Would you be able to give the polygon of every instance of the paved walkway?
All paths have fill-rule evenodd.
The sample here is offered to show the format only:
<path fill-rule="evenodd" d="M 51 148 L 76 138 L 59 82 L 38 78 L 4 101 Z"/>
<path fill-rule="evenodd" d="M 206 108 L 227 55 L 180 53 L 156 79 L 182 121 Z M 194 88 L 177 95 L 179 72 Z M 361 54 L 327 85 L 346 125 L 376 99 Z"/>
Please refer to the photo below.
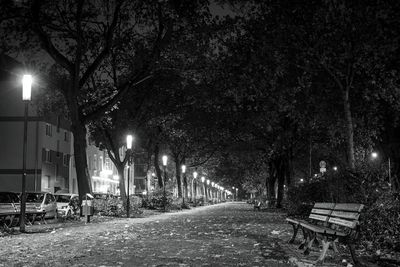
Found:
<path fill-rule="evenodd" d="M 181 266 L 291 266 L 296 265 L 303 266 L 310 265 L 305 261 L 297 261 L 300 257 L 285 241 L 289 239 L 291 231 L 290 226 L 284 222 L 285 214 L 273 212 L 255 212 L 250 205 L 243 203 L 224 203 L 173 213 L 164 213 L 146 218 L 124 219 L 117 219 L 106 222 L 72 226 L 56 229 L 49 232 L 0 237 L 0 266 Z"/>

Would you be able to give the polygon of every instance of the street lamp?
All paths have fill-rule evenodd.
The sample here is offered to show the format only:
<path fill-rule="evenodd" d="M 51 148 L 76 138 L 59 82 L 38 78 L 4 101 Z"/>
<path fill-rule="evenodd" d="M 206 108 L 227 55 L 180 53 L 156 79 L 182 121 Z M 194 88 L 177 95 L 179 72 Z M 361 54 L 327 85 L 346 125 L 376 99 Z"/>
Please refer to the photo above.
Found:
<path fill-rule="evenodd" d="M 378 153 L 376 152 L 372 152 L 371 155 L 372 158 L 375 159 L 378 157 Z"/>
<path fill-rule="evenodd" d="M 205 183 L 204 185 L 205 181 L 205 177 L 203 176 L 202 175 L 201 180 L 203 188 L 203 199 L 205 196 Z"/>
<path fill-rule="evenodd" d="M 162 158 L 164 173 L 163 190 L 163 199 L 164 213 L 166 210 L 166 191 L 165 186 L 166 188 L 166 182 L 167 178 L 166 169 L 168 158 L 166 155 L 163 155 Z"/>
<path fill-rule="evenodd" d="M 127 187 L 127 199 L 126 206 L 127 218 L 131 217 L 130 216 L 130 212 L 129 214 L 130 208 L 130 178 L 131 166 L 131 162 L 132 148 L 133 136 L 131 135 L 127 135 L 126 139 L 128 163 L 128 168 Z"/>
<path fill-rule="evenodd" d="M 337 165 L 336 167 L 335 165 L 333 168 L 334 171 L 337 171 L 338 169 Z"/>
<path fill-rule="evenodd" d="M 183 177 L 183 181 L 182 181 L 184 186 L 182 187 L 183 191 L 182 189 L 183 193 L 182 191 L 183 195 L 183 205 L 185 202 L 185 194 L 186 190 L 185 181 L 184 183 L 186 176 L 185 177 L 186 173 L 186 166 L 184 165 L 181 166 Z"/>
<path fill-rule="evenodd" d="M 195 189 L 194 188 L 193 184 L 195 179 L 196 179 L 198 174 L 195 170 L 193 173 L 192 185 L 191 189 L 192 187 L 192 199 L 194 195 L 194 206 L 196 206 L 196 197 L 197 185 Z"/>
<path fill-rule="evenodd" d="M 208 178 L 206 182 L 207 183 L 206 194 L 206 201 L 208 205 L 208 201 L 211 196 L 210 189 L 209 184 L 210 186 L 210 181 Z"/>
<path fill-rule="evenodd" d="M 22 99 L 24 103 L 24 122 L 23 145 L 23 161 L 22 180 L 21 193 L 22 193 L 21 197 L 20 210 L 20 232 L 25 232 L 25 222 L 26 200 L 26 165 L 27 143 L 27 132 L 28 110 L 28 105 L 31 98 L 31 88 L 33 79 L 31 75 L 24 75 L 22 81 Z"/>

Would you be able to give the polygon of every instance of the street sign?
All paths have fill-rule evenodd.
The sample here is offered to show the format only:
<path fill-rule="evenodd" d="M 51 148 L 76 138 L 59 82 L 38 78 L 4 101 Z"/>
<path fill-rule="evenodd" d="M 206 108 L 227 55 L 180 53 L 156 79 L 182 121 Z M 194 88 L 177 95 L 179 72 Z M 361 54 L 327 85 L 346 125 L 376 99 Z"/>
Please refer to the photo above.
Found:
<path fill-rule="evenodd" d="M 326 168 L 326 162 L 324 161 L 320 161 L 319 165 L 321 169 L 322 168 Z"/>
<path fill-rule="evenodd" d="M 320 170 L 321 174 L 322 173 L 326 172 L 326 168 L 325 167 L 321 167 Z"/>

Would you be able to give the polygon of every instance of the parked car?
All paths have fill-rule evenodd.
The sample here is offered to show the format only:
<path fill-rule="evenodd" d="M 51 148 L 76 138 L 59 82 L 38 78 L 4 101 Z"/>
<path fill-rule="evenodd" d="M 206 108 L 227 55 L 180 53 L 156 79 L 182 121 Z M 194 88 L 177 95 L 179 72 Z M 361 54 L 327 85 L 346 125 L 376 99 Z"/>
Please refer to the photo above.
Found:
<path fill-rule="evenodd" d="M 27 192 L 27 196 L 26 203 L 34 203 L 37 209 L 37 210 L 46 212 L 45 218 L 57 218 L 57 203 L 55 198 L 53 194 L 48 192 Z"/>
<path fill-rule="evenodd" d="M 68 218 L 74 215 L 79 215 L 80 211 L 79 199 L 79 195 L 75 194 L 65 193 L 56 193 L 54 195 L 56 199 L 57 205 L 58 215 L 64 217 Z"/>

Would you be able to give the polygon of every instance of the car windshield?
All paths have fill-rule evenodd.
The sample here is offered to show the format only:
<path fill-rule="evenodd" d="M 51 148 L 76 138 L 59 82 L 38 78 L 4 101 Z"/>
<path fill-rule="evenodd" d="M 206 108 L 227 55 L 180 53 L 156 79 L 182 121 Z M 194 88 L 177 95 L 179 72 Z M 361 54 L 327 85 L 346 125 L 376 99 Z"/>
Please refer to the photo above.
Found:
<path fill-rule="evenodd" d="M 38 203 L 42 203 L 44 196 L 44 194 L 40 193 L 29 193 L 28 192 L 26 201 L 29 202 Z"/>
<path fill-rule="evenodd" d="M 67 195 L 55 195 L 56 199 L 57 202 L 68 203 L 69 203 L 69 202 L 71 198 L 71 196 Z"/>
<path fill-rule="evenodd" d="M 7 192 L 6 194 L 6 192 L 2 192 L 1 194 L 0 192 L 0 203 L 14 203 L 19 202 L 19 199 L 17 194 Z"/>

